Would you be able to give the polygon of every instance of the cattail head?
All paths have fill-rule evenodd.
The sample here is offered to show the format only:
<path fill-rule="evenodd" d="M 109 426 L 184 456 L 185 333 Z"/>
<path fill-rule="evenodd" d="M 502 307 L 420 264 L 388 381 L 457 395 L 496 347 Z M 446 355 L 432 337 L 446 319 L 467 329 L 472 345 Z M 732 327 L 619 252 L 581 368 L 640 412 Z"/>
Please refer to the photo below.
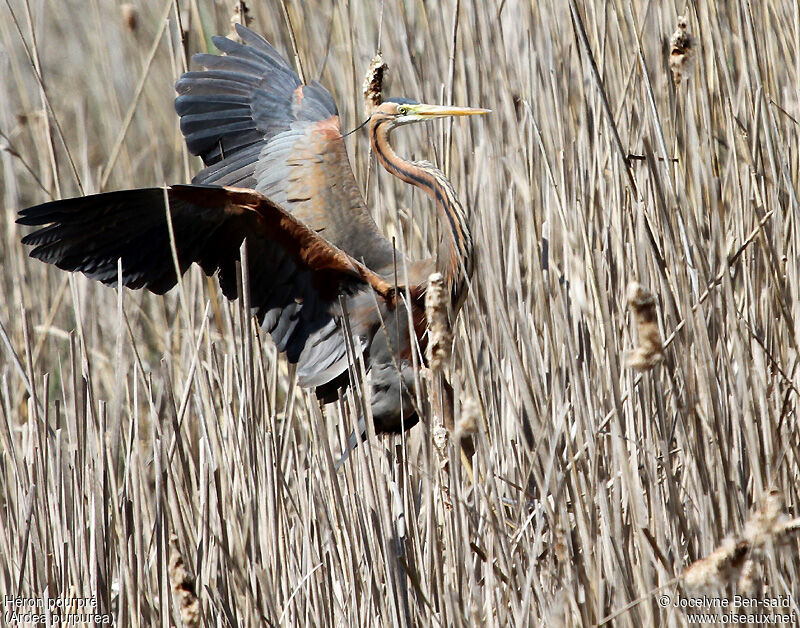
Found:
<path fill-rule="evenodd" d="M 464 438 L 476 433 L 478 431 L 480 423 L 480 408 L 477 402 L 473 398 L 469 397 L 462 402 L 461 412 L 455 427 L 455 434 L 457 438 Z"/>
<path fill-rule="evenodd" d="M 783 512 L 783 501 L 780 494 L 774 491 L 769 493 L 745 525 L 743 535 L 726 538 L 721 545 L 706 557 L 698 560 L 689 566 L 683 573 L 682 577 L 685 584 L 692 589 L 703 589 L 722 586 L 735 582 L 746 592 L 754 589 L 756 584 L 757 570 L 756 559 L 762 555 L 764 547 L 770 544 L 780 546 L 795 537 L 800 529 L 800 518 L 792 519 Z"/>
<path fill-rule="evenodd" d="M 132 32 L 136 32 L 138 28 L 138 10 L 132 3 L 124 3 L 120 5 L 120 10 L 123 22 L 127 29 Z"/>
<path fill-rule="evenodd" d="M 633 311 L 637 326 L 638 343 L 634 350 L 625 355 L 625 366 L 639 370 L 648 370 L 652 368 L 663 359 L 663 344 L 658 326 L 656 308 L 656 300 L 654 295 L 638 282 L 632 282 L 628 285 L 627 294 L 627 305 Z"/>
<path fill-rule="evenodd" d="M 688 19 L 684 16 L 679 16 L 677 28 L 670 39 L 670 49 L 669 64 L 675 85 L 678 87 L 691 70 L 694 54 L 694 40 L 691 34 L 688 30 Z"/>
<path fill-rule="evenodd" d="M 231 30 L 229 37 L 237 41 L 241 40 L 240 39 L 235 27 L 237 23 L 246 27 L 248 27 L 253 18 L 249 15 L 249 9 L 243 0 L 235 0 L 233 3 L 233 7 L 230 20 Z"/>
<path fill-rule="evenodd" d="M 443 275 L 439 273 L 433 273 L 428 280 L 425 301 L 429 336 L 427 346 L 427 357 L 430 368 L 434 372 L 443 369 L 450 357 L 453 338 L 448 313 L 449 299 Z"/>
<path fill-rule="evenodd" d="M 365 103 L 365 112 L 367 116 L 370 116 L 376 107 L 381 104 L 383 100 L 382 89 L 384 77 L 389 68 L 379 51 L 371 61 L 363 83 L 363 91 Z"/>
<path fill-rule="evenodd" d="M 742 594 L 749 597 L 753 596 L 756 593 L 759 581 L 758 565 L 756 561 L 749 557 L 745 562 L 740 574 L 737 587 L 738 591 Z"/>
<path fill-rule="evenodd" d="M 178 545 L 178 538 L 173 534 L 170 539 L 170 556 L 168 569 L 172 591 L 180 606 L 181 620 L 184 626 L 192 628 L 201 625 L 201 607 L 195 591 L 195 580 L 186 567 Z"/>
<path fill-rule="evenodd" d="M 743 539 L 729 537 L 723 540 L 722 544 L 706 557 L 698 560 L 689 566 L 682 575 L 684 583 L 691 589 L 705 589 L 718 587 L 737 578 L 747 558 L 749 547 Z"/>
<path fill-rule="evenodd" d="M 776 491 L 770 491 L 764 498 L 761 504 L 750 517 L 745 525 L 744 536 L 749 539 L 756 545 L 763 545 L 769 540 L 776 530 L 776 526 L 782 518 L 783 500 L 780 494 Z"/>

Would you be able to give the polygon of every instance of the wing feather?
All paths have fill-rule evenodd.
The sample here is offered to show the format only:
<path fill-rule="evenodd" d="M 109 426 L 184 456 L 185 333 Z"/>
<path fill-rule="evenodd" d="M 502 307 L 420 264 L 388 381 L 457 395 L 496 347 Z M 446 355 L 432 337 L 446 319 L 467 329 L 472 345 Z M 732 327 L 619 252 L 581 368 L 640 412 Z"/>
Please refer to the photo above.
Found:
<path fill-rule="evenodd" d="M 242 242 L 247 241 L 251 305 L 256 316 L 291 362 L 298 363 L 302 383 L 327 382 L 347 368 L 339 298 L 352 299 L 358 294 L 376 292 L 379 304 L 388 311 L 394 307 L 394 293 L 388 282 L 330 243 L 266 197 L 252 190 L 194 185 L 122 191 L 52 202 L 20 211 L 18 223 L 41 227 L 23 238 L 23 243 L 32 247 L 31 256 L 70 271 L 79 271 L 106 284 L 115 286 L 118 280 L 117 259 L 121 259 L 123 284 L 132 288 L 145 288 L 160 295 L 178 283 L 167 225 L 167 202 L 175 239 L 180 274 L 196 262 L 208 275 L 218 273 L 223 293 L 229 298 L 239 297 L 236 270 Z M 366 337 L 369 331 L 355 320 L 360 335 Z"/>
<path fill-rule="evenodd" d="M 176 84 L 177 97 L 175 105 L 190 152 L 202 157 L 206 167 L 193 179 L 196 184 L 218 184 L 256 189 L 296 216 L 312 230 L 322 232 L 330 243 L 374 270 L 382 271 L 392 266 L 399 255 L 378 228 L 366 207 L 352 172 L 341 133 L 336 105 L 329 91 L 315 81 L 305 86 L 285 59 L 260 36 L 237 24 L 241 44 L 223 37 L 214 37 L 214 43 L 224 56 L 201 54 L 194 57 L 195 62 L 207 69 L 185 73 Z"/>

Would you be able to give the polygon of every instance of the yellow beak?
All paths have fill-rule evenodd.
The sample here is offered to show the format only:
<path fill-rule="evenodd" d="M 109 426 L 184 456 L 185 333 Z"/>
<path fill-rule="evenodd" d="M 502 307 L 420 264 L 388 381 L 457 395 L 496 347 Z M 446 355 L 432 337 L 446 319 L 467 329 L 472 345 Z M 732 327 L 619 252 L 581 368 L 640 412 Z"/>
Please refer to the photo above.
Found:
<path fill-rule="evenodd" d="M 490 109 L 463 107 L 458 107 L 438 105 L 420 104 L 410 105 L 408 107 L 412 114 L 415 114 L 421 118 L 443 117 L 450 116 L 462 116 L 483 114 L 490 113 Z"/>

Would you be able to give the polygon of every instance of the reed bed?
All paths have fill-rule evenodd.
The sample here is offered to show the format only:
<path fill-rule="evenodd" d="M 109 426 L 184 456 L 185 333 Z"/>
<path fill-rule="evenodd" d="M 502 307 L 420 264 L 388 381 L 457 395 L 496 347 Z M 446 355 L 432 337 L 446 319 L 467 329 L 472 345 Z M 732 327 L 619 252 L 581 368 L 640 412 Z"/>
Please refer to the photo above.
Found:
<path fill-rule="evenodd" d="M 684 626 L 690 612 L 662 601 L 744 596 L 790 600 L 780 612 L 800 614 L 800 567 L 795 517 L 800 514 L 798 403 L 800 312 L 800 6 L 795 2 L 468 2 L 268 1 L 250 4 L 251 25 L 292 59 L 292 31 L 304 73 L 332 89 L 346 131 L 363 121 L 362 78 L 378 48 L 389 66 L 387 93 L 425 101 L 489 107 L 492 115 L 396 132 L 399 154 L 440 164 L 473 214 L 478 256 L 469 297 L 454 327 L 452 354 L 437 371 L 454 385 L 456 436 L 431 415 L 404 438 L 374 437 L 337 472 L 333 468 L 354 418 L 348 400 L 321 409 L 238 303 L 226 302 L 215 282 L 193 268 L 166 297 L 109 288 L 28 259 L 15 211 L 56 197 L 188 181 L 200 165 L 184 148 L 172 106 L 174 81 L 212 34 L 229 32 L 233 3 L 210 0 L 143 0 L 121 6 L 108 0 L 9 0 L 0 9 L 0 595 L 20 599 L 90 598 L 120 626 L 380 626 Z M 429 200 L 382 171 L 370 158 L 365 132 L 346 138 L 353 169 L 379 224 L 412 256 L 430 254 L 437 238 L 435 214 Z M 463 435 L 475 446 L 471 460 L 458 447 Z"/>

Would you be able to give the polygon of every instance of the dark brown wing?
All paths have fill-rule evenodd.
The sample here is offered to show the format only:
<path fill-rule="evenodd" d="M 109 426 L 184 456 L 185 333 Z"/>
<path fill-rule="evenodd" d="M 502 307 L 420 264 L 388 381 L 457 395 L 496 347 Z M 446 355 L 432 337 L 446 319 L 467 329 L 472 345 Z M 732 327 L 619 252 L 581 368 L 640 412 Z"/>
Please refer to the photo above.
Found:
<path fill-rule="evenodd" d="M 206 167 L 194 178 L 193 183 L 228 185 L 255 189 L 292 213 L 311 229 L 322 233 L 327 240 L 373 269 L 384 269 L 392 266 L 394 251 L 392 245 L 378 229 L 367 209 L 352 173 L 341 132 L 337 108 L 329 92 L 317 82 L 305 86 L 286 61 L 262 37 L 237 24 L 237 31 L 244 44 L 215 36 L 214 43 L 226 56 L 199 54 L 193 59 L 207 70 L 185 73 L 176 84 L 178 95 L 175 104 L 189 151 L 202 157 Z"/>
<path fill-rule="evenodd" d="M 123 284 L 132 288 L 144 288 L 161 295 L 177 283 L 167 221 L 167 201 L 176 244 L 176 251 L 181 274 L 193 263 L 199 264 L 208 276 L 217 272 L 224 295 L 231 299 L 239 297 L 235 270 L 243 240 L 247 239 L 251 305 L 262 326 L 271 333 L 280 351 L 285 351 L 290 361 L 298 363 L 301 385 L 314 386 L 328 382 L 347 369 L 346 345 L 341 328 L 340 294 L 354 303 L 376 302 L 384 317 L 393 307 L 393 290 L 387 282 L 325 240 L 261 194 L 249 190 L 206 186 L 178 186 L 114 192 L 52 202 L 20 211 L 18 223 L 43 227 L 22 238 L 25 245 L 34 245 L 31 256 L 69 271 L 79 271 L 110 286 L 118 283 L 117 259 L 121 259 Z M 370 327 L 380 320 L 373 304 L 372 315 L 362 310 L 351 322 L 354 334 L 364 347 L 375 332 Z"/>

